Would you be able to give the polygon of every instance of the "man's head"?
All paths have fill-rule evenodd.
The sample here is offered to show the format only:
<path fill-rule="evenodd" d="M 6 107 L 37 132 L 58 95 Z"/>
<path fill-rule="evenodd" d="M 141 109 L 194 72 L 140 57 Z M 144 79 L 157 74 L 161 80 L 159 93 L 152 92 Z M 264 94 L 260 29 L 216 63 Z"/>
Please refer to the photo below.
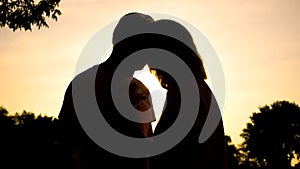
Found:
<path fill-rule="evenodd" d="M 113 41 L 112 39 L 113 45 L 115 45 L 119 42 L 133 35 L 144 33 L 147 33 L 147 25 L 155 21 L 153 19 L 151 16 L 140 13 L 132 12 L 134 13 L 129 13 L 123 16 L 119 21 L 114 30 L 113 35 Z"/>

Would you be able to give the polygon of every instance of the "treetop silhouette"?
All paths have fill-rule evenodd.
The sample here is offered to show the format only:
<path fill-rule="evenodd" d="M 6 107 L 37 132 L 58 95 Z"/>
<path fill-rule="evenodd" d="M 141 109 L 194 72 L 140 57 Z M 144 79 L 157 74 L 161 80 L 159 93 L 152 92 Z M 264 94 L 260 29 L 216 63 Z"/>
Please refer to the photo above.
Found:
<path fill-rule="evenodd" d="M 291 160 L 294 158 L 300 159 L 300 108 L 297 104 L 286 101 L 277 101 L 272 104 L 260 107 L 258 112 L 253 113 L 251 117 L 250 116 L 251 121 L 243 131 L 242 135 L 240 136 L 244 138 L 244 142 L 242 144 L 242 149 L 247 155 L 249 161 L 255 161 L 259 167 L 264 167 L 274 169 L 284 168 L 286 169 L 291 167 Z"/>
<path fill-rule="evenodd" d="M 56 21 L 58 16 L 61 15 L 61 11 L 57 8 L 59 5 L 60 0 L 41 0 L 37 3 L 36 4 L 34 0 L 1 0 L 0 3 L 0 27 L 4 27 L 7 26 L 14 31 L 18 29 L 22 30 L 23 28 L 26 32 L 28 30 L 32 31 L 32 26 L 36 26 L 39 30 L 42 27 L 49 27 L 46 21 L 46 17 L 52 19 Z"/>

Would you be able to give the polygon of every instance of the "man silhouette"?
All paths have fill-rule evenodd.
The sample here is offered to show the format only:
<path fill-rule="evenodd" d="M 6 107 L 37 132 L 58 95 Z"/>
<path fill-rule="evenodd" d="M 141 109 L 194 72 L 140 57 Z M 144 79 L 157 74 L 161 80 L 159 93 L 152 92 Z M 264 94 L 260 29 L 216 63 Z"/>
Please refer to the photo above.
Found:
<path fill-rule="evenodd" d="M 94 143 L 86 134 L 83 130 L 77 118 L 74 107 L 72 97 L 72 81 L 66 91 L 63 104 L 59 116 L 59 131 L 56 148 L 57 150 L 57 168 L 68 169 L 78 168 L 83 169 L 93 168 L 96 166 L 115 168 L 147 168 L 147 159 L 131 159 L 115 155 L 106 151 Z M 78 75 L 76 78 L 88 77 L 92 71 L 98 71 L 95 84 L 96 88 L 96 95 L 102 114 L 110 125 L 116 130 L 123 134 L 133 137 L 137 137 L 141 138 L 146 136 L 150 136 L 152 132 L 147 132 L 152 129 L 149 128 L 149 124 L 141 124 L 130 121 L 119 114 L 114 105 L 111 97 L 110 88 L 112 76 L 116 68 L 121 60 L 122 52 L 115 52 L 118 50 L 114 46 L 114 52 L 116 56 L 112 56 L 105 62 L 89 69 Z M 113 33 L 113 44 L 115 45 L 124 39 L 132 35 L 143 33 L 145 26 L 154 20 L 149 16 L 135 13 L 131 13 L 126 15 L 120 20 Z M 142 104 L 146 101 L 137 100 L 140 96 L 146 94 L 149 99 L 149 91 L 141 82 L 131 77 L 123 77 L 125 81 L 132 78 L 132 82 L 130 86 L 130 97 L 132 104 L 136 106 L 137 109 L 145 110 L 145 106 L 149 106 L 152 103 Z M 138 93 L 139 90 L 144 92 L 142 93 Z"/>

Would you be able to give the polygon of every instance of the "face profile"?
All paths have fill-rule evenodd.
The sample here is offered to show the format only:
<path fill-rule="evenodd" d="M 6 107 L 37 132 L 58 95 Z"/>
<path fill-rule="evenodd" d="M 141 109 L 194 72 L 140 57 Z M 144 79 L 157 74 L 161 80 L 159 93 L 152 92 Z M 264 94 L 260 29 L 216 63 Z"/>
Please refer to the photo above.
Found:
<path fill-rule="evenodd" d="M 138 80 L 134 78 L 133 78 L 130 84 L 129 89 L 129 97 L 133 106 L 139 111 L 143 113 L 148 113 L 149 115 L 147 116 L 154 116 L 154 112 L 152 108 L 152 105 L 150 93 L 148 89 L 143 83 Z M 151 137 L 153 134 L 151 123 L 152 122 L 147 122 L 149 123 L 140 123 L 140 127 L 142 132 L 145 137 Z"/>
<path fill-rule="evenodd" d="M 140 111 L 145 111 L 151 108 L 151 100 L 150 93 L 147 87 L 143 85 L 143 83 L 138 80 L 134 78 L 133 78 L 129 88 L 129 97 L 131 100 L 131 102 L 136 109 Z"/>

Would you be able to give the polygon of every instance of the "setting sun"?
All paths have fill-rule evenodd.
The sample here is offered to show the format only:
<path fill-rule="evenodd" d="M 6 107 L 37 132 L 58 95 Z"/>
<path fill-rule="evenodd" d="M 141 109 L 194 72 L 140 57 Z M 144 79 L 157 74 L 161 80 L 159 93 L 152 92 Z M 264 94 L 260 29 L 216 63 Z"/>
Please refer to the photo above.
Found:
<path fill-rule="evenodd" d="M 166 99 L 167 90 L 161 86 L 161 83 L 157 76 L 156 77 L 155 71 L 150 71 L 150 69 L 148 65 L 145 65 L 143 69 L 142 70 L 138 70 L 134 72 L 133 77 L 141 81 L 148 89 L 150 93 L 151 97 L 152 104 L 156 120 L 150 124 L 152 125 L 152 130 L 154 131 L 157 124 L 162 114 Z"/>

